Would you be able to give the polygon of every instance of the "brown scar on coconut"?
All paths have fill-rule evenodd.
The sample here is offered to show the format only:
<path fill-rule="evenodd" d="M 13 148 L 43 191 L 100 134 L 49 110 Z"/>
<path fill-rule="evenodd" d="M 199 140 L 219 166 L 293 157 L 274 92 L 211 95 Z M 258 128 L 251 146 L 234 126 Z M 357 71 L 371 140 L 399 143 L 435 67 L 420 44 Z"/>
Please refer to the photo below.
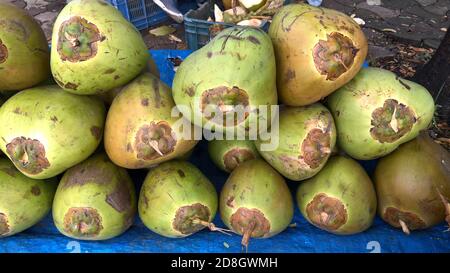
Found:
<path fill-rule="evenodd" d="M 21 170 L 27 173 L 32 174 L 38 174 L 51 165 L 45 155 L 45 148 L 39 140 L 29 138 L 21 137 L 16 137 L 9 143 L 6 146 L 7 153 L 15 165 Z"/>
<path fill-rule="evenodd" d="M 307 136 L 302 143 L 301 147 L 303 156 L 303 160 L 313 169 L 319 167 L 323 161 L 327 159 L 328 156 L 331 152 L 331 140 L 330 133 L 324 132 L 320 129 L 316 128 L 308 132 Z"/>
<path fill-rule="evenodd" d="M 413 111 L 407 106 L 393 99 L 387 99 L 384 103 L 382 107 L 376 108 L 372 113 L 371 125 L 374 126 L 369 130 L 372 137 L 382 143 L 386 142 L 390 143 L 394 142 L 409 132 L 417 120 Z"/>
<path fill-rule="evenodd" d="M 138 131 L 136 135 L 135 142 L 135 149 L 137 152 L 137 158 L 144 160 L 152 160 L 156 158 L 161 157 L 170 153 L 174 151 L 177 141 L 171 127 L 168 123 L 164 121 L 157 122 L 151 122 L 150 125 L 145 125 L 141 127 Z"/>
<path fill-rule="evenodd" d="M 343 203 L 339 199 L 335 198 L 329 196 L 324 193 L 320 193 L 315 196 L 311 202 L 307 205 L 306 210 L 308 217 L 313 223 L 319 227 L 329 231 L 334 231 L 338 229 L 346 223 L 348 218 L 346 209 Z"/>
<path fill-rule="evenodd" d="M 103 185 L 110 183 L 113 179 L 113 175 L 105 170 L 101 168 L 86 168 L 81 165 L 78 165 L 73 167 L 66 171 L 68 178 L 64 186 L 65 189 L 70 188 L 76 186 L 82 186 L 89 183 L 94 183 L 98 184 Z"/>
<path fill-rule="evenodd" d="M 248 107 L 249 103 L 249 97 L 246 91 L 236 86 L 230 88 L 225 86 L 220 86 L 215 88 L 209 89 L 203 92 L 201 98 L 201 110 L 205 118 L 206 118 L 218 124 L 222 124 L 227 127 L 226 120 L 227 113 L 233 113 L 236 106 Z M 243 117 L 239 115 L 234 115 L 234 125 L 240 124 L 242 122 L 248 117 L 249 113 L 246 111 Z M 219 112 L 223 115 L 218 115 L 219 119 L 215 118 L 214 113 Z M 232 124 L 227 126 L 233 126 Z"/>
<path fill-rule="evenodd" d="M 1 213 L 0 214 L 0 237 L 6 235 L 10 232 L 9 221 L 8 223 L 8 218 L 5 214 Z"/>
<path fill-rule="evenodd" d="M 41 190 L 40 190 L 39 186 L 36 185 L 31 188 L 31 193 L 35 196 L 39 196 L 41 194 Z"/>
<path fill-rule="evenodd" d="M 236 168 L 239 164 L 245 161 L 250 160 L 255 158 L 253 152 L 247 149 L 236 148 L 229 151 L 224 155 L 223 159 L 225 168 L 230 172 Z"/>
<path fill-rule="evenodd" d="M 73 16 L 61 24 L 58 35 L 57 50 L 62 60 L 72 62 L 80 62 L 88 60 L 96 56 L 98 49 L 97 42 L 102 42 L 105 38 L 100 33 L 96 25 L 79 16 Z"/>
<path fill-rule="evenodd" d="M 121 182 L 123 183 L 118 183 L 115 190 L 111 193 L 106 196 L 106 200 L 105 201 L 113 208 L 117 211 L 120 212 L 125 212 L 130 210 L 132 202 L 131 198 L 131 194 L 126 182 Z"/>
<path fill-rule="evenodd" d="M 241 243 L 246 249 L 246 252 L 248 249 L 249 241 L 251 237 L 264 237 L 269 233 L 270 229 L 270 223 L 261 211 L 257 209 L 250 209 L 241 207 L 231 216 L 230 221 L 233 229 L 239 232 L 243 235 Z"/>
<path fill-rule="evenodd" d="M 94 237 L 98 235 L 103 228 L 102 223 L 102 219 L 100 215 L 96 209 L 88 207 L 81 207 L 75 208 L 73 207 L 68 210 L 65 215 L 64 220 L 64 231 L 75 236 L 80 237 Z"/>
<path fill-rule="evenodd" d="M 333 81 L 337 79 L 343 74 L 349 70 L 353 63 L 356 55 L 359 50 L 354 46 L 352 40 L 338 32 L 327 34 L 327 40 L 321 40 L 313 47 L 313 57 L 316 68 L 321 75 L 325 75 L 328 77 L 325 79 Z"/>
<path fill-rule="evenodd" d="M 5 46 L 0 38 L 0 64 L 5 62 L 7 60 L 8 56 L 8 50 L 6 46 L 6 44 Z"/>
<path fill-rule="evenodd" d="M 210 210 L 205 206 L 199 203 L 194 204 L 180 207 L 176 212 L 175 217 L 172 223 L 173 228 L 179 232 L 185 235 L 192 234 L 199 231 L 205 227 L 212 231 L 217 231 L 227 235 L 231 235 L 230 230 L 216 227 L 212 222 L 209 222 L 210 214 Z"/>
<path fill-rule="evenodd" d="M 64 87 L 68 89 L 75 90 L 78 88 L 78 85 L 74 83 L 70 82 L 69 82 L 65 84 L 64 83 Z"/>
<path fill-rule="evenodd" d="M 102 132 L 100 127 L 96 126 L 92 126 L 90 129 L 92 135 L 98 140 L 101 138 Z"/>
<path fill-rule="evenodd" d="M 400 228 L 405 234 L 409 235 L 412 230 L 421 229 L 425 228 L 426 224 L 419 216 L 414 213 L 400 210 L 396 208 L 392 207 L 387 207 L 384 213 L 384 217 L 388 223 L 395 227 Z"/>
<path fill-rule="evenodd" d="M 295 70 L 289 69 L 288 69 L 285 75 L 285 81 L 288 82 L 296 77 L 296 75 Z"/>

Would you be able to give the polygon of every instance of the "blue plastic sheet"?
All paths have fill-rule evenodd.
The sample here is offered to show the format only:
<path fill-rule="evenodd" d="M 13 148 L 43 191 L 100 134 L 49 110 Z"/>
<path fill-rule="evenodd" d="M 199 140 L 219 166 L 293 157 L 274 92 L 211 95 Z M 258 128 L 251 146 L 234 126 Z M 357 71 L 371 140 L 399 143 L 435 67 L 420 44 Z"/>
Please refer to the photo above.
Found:
<path fill-rule="evenodd" d="M 147 229 L 137 217 L 133 226 L 121 236 L 110 240 L 98 242 L 82 241 L 77 241 L 59 234 L 53 223 L 51 214 L 35 226 L 21 233 L 11 237 L 0 239 L 0 252 L 56 252 L 60 253 L 75 252 L 87 253 L 114 252 L 130 253 L 137 252 L 241 252 L 240 237 L 236 235 L 229 236 L 216 232 L 205 230 L 183 239 L 171 239 L 160 236 Z M 450 233 L 443 233 L 446 229 L 444 223 L 424 231 L 415 231 L 409 236 L 403 234 L 401 230 L 392 228 L 377 217 L 372 227 L 368 230 L 360 234 L 348 236 L 341 236 L 330 234 L 311 225 L 303 218 L 296 206 L 294 219 L 292 223 L 296 223 L 296 227 L 290 227 L 280 234 L 272 238 L 266 239 L 251 239 L 248 252 L 295 252 L 350 252 L 354 253 L 385 252 L 450 252 Z M 218 169 L 209 161 L 206 143 L 202 141 L 195 149 L 190 161 L 199 167 L 216 186 L 219 192 L 228 175 Z M 167 58 L 184 58 L 191 52 L 172 50 L 150 51 L 159 68 L 162 80 L 170 85 L 174 76 L 173 65 Z M 139 190 L 145 176 L 146 171 L 131 171 L 132 176 L 136 183 L 137 190 Z M 372 161 L 361 162 L 371 176 L 373 172 L 376 162 Z M 288 181 L 293 194 L 294 194 L 299 182 Z M 214 222 L 217 226 L 224 227 L 217 215 Z"/>

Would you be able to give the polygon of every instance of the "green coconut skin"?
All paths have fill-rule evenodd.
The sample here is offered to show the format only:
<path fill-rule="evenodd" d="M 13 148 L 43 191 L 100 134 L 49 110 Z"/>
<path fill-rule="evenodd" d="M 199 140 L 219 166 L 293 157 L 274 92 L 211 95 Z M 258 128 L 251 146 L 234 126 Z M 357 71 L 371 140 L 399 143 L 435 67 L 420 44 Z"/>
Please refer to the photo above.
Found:
<path fill-rule="evenodd" d="M 367 229 L 372 225 L 376 211 L 377 205 L 377 199 L 375 190 L 371 180 L 363 168 L 354 160 L 348 157 L 340 156 L 335 156 L 330 158 L 325 167 L 315 176 L 310 179 L 306 180 L 299 186 L 296 197 L 299 208 L 303 216 L 313 225 L 329 232 L 340 235 L 348 235 L 362 232 Z M 315 196 L 323 193 L 332 198 L 336 198 L 344 205 L 347 216 L 346 221 L 336 229 L 318 226 L 316 223 L 312 222 L 307 213 L 307 207 L 310 202 L 313 201 Z"/>
<path fill-rule="evenodd" d="M 22 9 L 10 4 L 0 3 L 0 47 L 6 46 L 7 50 L 7 56 L 3 61 L 0 53 L 0 91 L 17 91 L 29 88 L 47 79 L 50 75 L 50 54 L 47 41 L 44 33 L 37 22 L 28 14 Z"/>
<path fill-rule="evenodd" d="M 433 98 L 425 88 L 420 85 L 410 81 L 399 78 L 393 73 L 389 71 L 377 68 L 362 68 L 355 78 L 346 85 L 328 97 L 327 103 L 336 123 L 338 134 L 338 144 L 344 151 L 355 159 L 366 160 L 378 158 L 388 154 L 394 150 L 401 144 L 414 139 L 419 133 L 419 131 L 428 127 L 432 119 L 435 108 Z M 373 137 L 370 131 L 372 127 L 372 114 L 375 109 L 382 107 L 387 99 L 392 99 L 410 108 L 413 112 L 415 116 L 415 121 L 410 130 L 392 142 L 381 142 Z"/>
<path fill-rule="evenodd" d="M 47 215 L 51 208 L 53 199 L 57 184 L 54 179 L 44 180 L 37 180 L 29 178 L 20 173 L 8 159 L 0 158 L 0 238 L 14 235 L 23 231 L 29 228 L 37 223 Z M 5 218 L 7 223 L 7 229 L 5 229 Z"/>
<path fill-rule="evenodd" d="M 174 221 L 180 208 L 197 204 L 204 206 L 209 210 L 209 217 L 202 219 L 207 223 L 212 222 L 217 211 L 218 203 L 218 197 L 215 188 L 205 175 L 191 163 L 184 161 L 174 160 L 163 163 L 151 170 L 145 179 L 141 191 L 138 205 L 139 215 L 145 226 L 154 232 L 166 237 L 173 238 L 179 238 L 188 236 L 204 228 L 206 226 L 192 223 L 192 220 L 200 216 L 195 213 L 191 215 L 184 221 L 192 230 L 185 232 L 175 228 Z"/>
<path fill-rule="evenodd" d="M 71 168 L 63 175 L 54 198 L 53 209 L 53 216 L 54 222 L 59 231 L 66 236 L 76 239 L 85 240 L 106 240 L 118 236 L 127 230 L 132 224 L 137 211 L 136 196 L 134 185 L 126 170 L 113 164 L 104 153 L 94 155 L 85 161 Z M 80 232 L 84 225 L 89 226 L 89 221 L 79 222 L 79 228 L 75 227 L 77 223 L 73 223 L 72 231 L 67 229 L 67 213 L 72 208 L 90 208 L 96 210 L 100 218 L 100 223 L 103 228 L 91 227 L 96 232 Z"/>
<path fill-rule="evenodd" d="M 311 177 L 318 173 L 326 163 L 336 143 L 336 130 L 333 118 L 328 109 L 321 104 L 317 103 L 308 106 L 280 108 L 279 119 L 279 144 L 275 150 L 263 151 L 262 144 L 270 142 L 257 139 L 255 143 L 260 155 L 273 167 L 284 176 L 289 179 L 295 181 L 300 181 Z M 328 135 L 327 143 L 323 143 L 317 140 L 313 140 L 308 145 L 314 152 L 311 157 L 317 162 L 313 163 L 303 158 L 310 157 L 306 154 L 303 146 L 310 133 L 314 130 L 324 135 Z M 317 148 L 317 143 L 321 143 L 322 148 Z"/>
<path fill-rule="evenodd" d="M 79 96 L 65 92 L 57 86 L 43 86 L 22 91 L 7 100 L 0 109 L 0 122 L 4 125 L 0 127 L 0 148 L 13 162 L 24 175 L 37 179 L 44 179 L 58 175 L 70 167 L 84 160 L 93 153 L 101 141 L 106 113 L 104 105 L 97 97 Z M 20 158 L 14 158 L 7 150 L 7 145 L 17 138 L 23 138 L 39 142 L 45 149 L 44 157 L 48 162 L 47 167 L 32 173 L 29 165 L 19 163 Z"/>
<path fill-rule="evenodd" d="M 242 6 L 248 10 L 252 11 L 256 11 L 260 8 L 264 6 L 266 4 L 267 0 L 239 0 L 239 2 Z"/>
<path fill-rule="evenodd" d="M 65 6 L 55 21 L 52 37 L 51 68 L 53 76 L 60 86 L 67 91 L 81 95 L 102 93 L 125 84 L 134 78 L 146 67 L 149 56 L 146 46 L 139 31 L 129 22 L 125 19 L 119 11 L 105 1 L 99 0 L 74 0 Z M 69 35 L 67 31 L 60 36 L 60 28 L 67 20 L 78 16 L 97 27 L 99 34 L 98 39 L 94 39 L 97 53 L 92 55 L 90 50 L 85 48 L 86 54 L 90 57 L 82 61 L 76 61 L 64 60 L 58 50 L 59 37 L 65 37 Z M 84 39 L 91 39 L 95 32 L 89 33 L 92 35 L 85 38 L 87 31 L 80 35 L 81 47 L 86 46 Z M 65 52 L 71 52 L 69 47 Z M 79 34 L 74 34 L 75 38 Z"/>
<path fill-rule="evenodd" d="M 232 28 L 224 29 L 209 43 L 186 58 L 178 68 L 173 83 L 173 91 L 174 101 L 184 116 L 197 126 L 201 127 L 208 123 L 213 124 L 210 128 L 218 132 L 229 132 L 234 135 L 237 127 L 242 133 L 245 128 L 257 128 L 256 120 L 266 120 L 270 123 L 271 117 L 261 117 L 262 113 L 250 112 L 245 120 L 239 121 L 233 126 L 225 126 L 221 123 L 209 121 L 202 113 L 202 96 L 206 91 L 220 87 L 232 88 L 236 87 L 244 91 L 248 97 L 248 105 L 254 107 L 265 105 L 269 106 L 277 104 L 275 57 L 271 41 L 267 34 L 256 28 Z M 223 100 L 224 105 L 242 105 L 241 101 Z M 259 79 L 255 81 L 255 75 Z"/>
<path fill-rule="evenodd" d="M 231 172 L 236 167 L 240 164 L 248 160 L 259 158 L 260 156 L 255 146 L 254 141 L 248 140 L 213 140 L 208 142 L 208 152 L 211 159 L 216 166 L 220 169 L 227 172 Z M 234 159 L 231 166 L 227 166 L 227 154 Z M 237 154 L 233 154 L 234 151 Z"/>
<path fill-rule="evenodd" d="M 259 233 L 257 238 L 268 238 L 274 236 L 287 228 L 293 218 L 294 208 L 292 196 L 283 177 L 262 159 L 255 159 L 240 164 L 231 174 L 225 184 L 220 194 L 220 214 L 222 220 L 228 228 L 239 234 L 243 234 L 242 230 L 238 230 L 233 227 L 231 219 L 234 214 L 241 208 L 258 210 L 268 222 L 270 226 L 267 230 L 256 225 L 250 237 L 255 237 L 256 233 Z M 242 227 L 247 230 L 252 221 L 252 217 L 242 220 L 247 221 L 249 225 Z"/>
<path fill-rule="evenodd" d="M 410 230 L 421 229 L 425 229 L 441 223 L 446 217 L 446 211 L 439 193 L 446 199 L 447 205 L 450 198 L 450 153 L 432 140 L 427 134 L 427 132 L 423 132 L 416 139 L 401 145 L 398 149 L 387 156 L 380 159 L 375 171 L 374 180 L 378 196 L 378 212 L 381 218 L 394 227 L 400 228 L 399 222 L 394 222 L 393 219 L 398 219 L 403 221 Z M 394 213 L 393 218 L 387 217 L 386 211 L 389 207 L 404 212 L 413 214 L 422 221 L 421 225 L 411 222 L 412 218 L 406 216 L 399 213 Z M 450 210 L 447 213 L 447 222 L 450 222 Z"/>

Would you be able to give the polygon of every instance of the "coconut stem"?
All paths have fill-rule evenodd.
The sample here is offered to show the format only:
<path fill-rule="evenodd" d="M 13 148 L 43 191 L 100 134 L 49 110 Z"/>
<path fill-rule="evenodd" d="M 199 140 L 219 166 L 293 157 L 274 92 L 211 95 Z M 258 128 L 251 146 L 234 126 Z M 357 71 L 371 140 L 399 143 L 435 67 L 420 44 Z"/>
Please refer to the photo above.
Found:
<path fill-rule="evenodd" d="M 29 161 L 29 159 L 27 151 L 24 151 L 24 152 L 19 161 L 24 164 L 27 164 Z"/>
<path fill-rule="evenodd" d="M 163 156 L 163 153 L 159 150 L 158 146 L 158 142 L 155 140 L 151 140 L 150 142 L 149 140 L 149 145 L 161 156 Z"/>
<path fill-rule="evenodd" d="M 336 53 L 335 57 L 338 62 L 344 67 L 347 72 L 349 69 L 342 60 L 340 56 L 337 54 Z"/>
<path fill-rule="evenodd" d="M 397 108 L 395 108 L 393 113 L 391 119 L 390 125 L 392 129 L 393 129 L 395 133 L 397 133 L 399 129 L 398 126 L 397 117 L 396 119 Z"/>
<path fill-rule="evenodd" d="M 78 41 L 77 37 L 74 37 L 70 35 L 66 32 L 64 35 L 65 37 L 70 43 L 73 47 L 78 47 L 80 44 L 79 39 Z"/>
<path fill-rule="evenodd" d="M 400 224 L 402 229 L 405 234 L 410 235 L 410 231 L 408 227 L 404 221 L 400 219 L 399 220 L 399 224 Z"/>
<path fill-rule="evenodd" d="M 248 246 L 251 235 L 256 226 L 256 222 L 251 220 L 248 226 L 244 231 L 243 236 L 241 243 L 245 248 L 247 253 L 248 251 Z"/>
<path fill-rule="evenodd" d="M 445 219 L 448 225 L 448 229 L 445 231 L 450 231 L 450 204 L 447 200 L 441 193 L 439 190 L 437 190 L 438 194 L 443 202 L 446 213 L 446 217 Z"/>
<path fill-rule="evenodd" d="M 197 218 L 192 220 L 192 223 L 197 224 L 199 224 L 209 228 L 212 231 L 217 231 L 224 234 L 231 236 L 231 234 L 230 234 L 232 231 L 228 229 L 219 228 L 214 225 L 213 223 L 201 220 Z"/>

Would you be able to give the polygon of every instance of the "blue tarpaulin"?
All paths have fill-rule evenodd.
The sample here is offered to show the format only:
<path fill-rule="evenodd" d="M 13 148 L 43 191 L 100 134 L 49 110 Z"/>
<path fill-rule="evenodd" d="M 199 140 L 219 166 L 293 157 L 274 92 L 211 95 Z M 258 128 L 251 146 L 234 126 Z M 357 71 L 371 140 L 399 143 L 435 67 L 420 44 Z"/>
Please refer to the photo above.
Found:
<path fill-rule="evenodd" d="M 240 237 L 236 235 L 229 236 L 216 232 L 205 230 L 183 239 L 171 239 L 160 236 L 147 229 L 137 217 L 135 223 L 127 232 L 116 238 L 105 241 L 77 241 L 59 234 L 53 222 L 50 214 L 35 226 L 15 236 L 0 239 L 0 252 L 57 252 L 61 253 L 74 252 L 88 253 L 111 252 L 204 252 L 241 252 Z M 272 238 L 251 240 L 248 252 L 339 252 L 383 253 L 388 252 L 450 252 L 450 233 L 445 233 L 446 228 L 444 223 L 424 231 L 413 231 L 410 236 L 403 234 L 401 230 L 392 228 L 377 217 L 372 227 L 363 233 L 347 236 L 334 235 L 319 229 L 309 224 L 301 215 L 296 206 L 293 222 L 297 225 L 288 228 L 280 234 Z M 201 141 L 195 149 L 190 161 L 199 167 L 210 180 L 216 185 L 218 193 L 226 180 L 228 174 L 219 170 L 209 160 L 205 141 Z M 170 85 L 174 76 L 173 65 L 168 59 L 177 57 L 184 58 L 191 52 L 174 50 L 151 51 L 161 73 L 161 79 Z M 138 192 L 147 171 L 131 171 Z M 372 161 L 361 162 L 370 175 L 372 175 L 376 162 Z M 299 182 L 287 181 L 294 195 Z M 220 227 L 224 226 L 217 214 L 214 223 Z"/>

